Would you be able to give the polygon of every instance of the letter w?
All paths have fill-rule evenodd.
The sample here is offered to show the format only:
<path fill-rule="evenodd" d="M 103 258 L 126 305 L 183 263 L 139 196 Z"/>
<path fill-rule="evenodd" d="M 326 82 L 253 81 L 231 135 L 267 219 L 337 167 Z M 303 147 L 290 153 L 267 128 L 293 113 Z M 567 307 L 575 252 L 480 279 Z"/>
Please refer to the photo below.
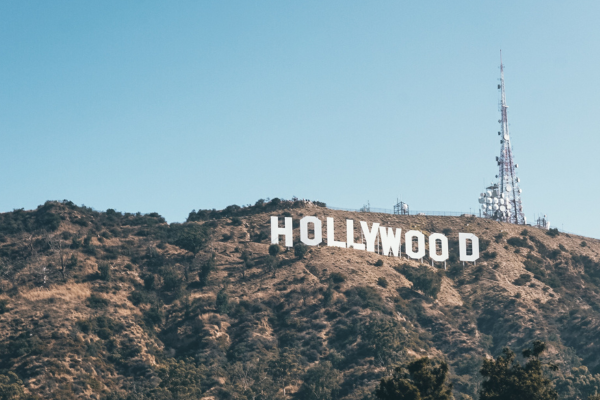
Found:
<path fill-rule="evenodd" d="M 380 227 L 380 233 L 382 245 L 383 255 L 389 256 L 389 252 L 391 251 L 395 257 L 399 257 L 399 251 L 401 243 L 401 229 L 396 227 L 396 231 L 395 236 L 392 228 L 387 227 L 387 233 L 385 227 Z"/>

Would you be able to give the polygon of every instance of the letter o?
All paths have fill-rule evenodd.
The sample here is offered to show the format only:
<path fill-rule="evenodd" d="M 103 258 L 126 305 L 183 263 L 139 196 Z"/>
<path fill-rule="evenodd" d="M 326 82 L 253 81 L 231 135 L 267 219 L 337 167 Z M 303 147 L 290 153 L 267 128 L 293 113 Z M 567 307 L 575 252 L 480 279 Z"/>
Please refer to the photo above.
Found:
<path fill-rule="evenodd" d="M 408 257 L 415 259 L 422 259 L 425 255 L 425 240 L 424 235 L 421 231 L 411 230 L 405 233 L 405 251 Z M 417 237 L 418 249 L 415 253 L 412 248 L 413 242 L 413 237 Z"/>
<path fill-rule="evenodd" d="M 307 245 L 314 246 L 319 245 L 322 241 L 322 222 L 317 217 L 313 216 L 303 217 L 300 221 L 300 238 L 303 243 Z M 310 239 L 308 236 L 308 224 L 313 222 L 314 230 L 314 238 Z"/>
<path fill-rule="evenodd" d="M 429 236 L 429 250 L 430 258 L 437 262 L 442 262 L 446 261 L 449 257 L 448 248 L 448 240 L 446 236 L 440 233 L 434 233 Z M 436 243 L 437 239 L 441 241 L 441 253 L 439 256 L 437 253 L 437 248 Z"/>

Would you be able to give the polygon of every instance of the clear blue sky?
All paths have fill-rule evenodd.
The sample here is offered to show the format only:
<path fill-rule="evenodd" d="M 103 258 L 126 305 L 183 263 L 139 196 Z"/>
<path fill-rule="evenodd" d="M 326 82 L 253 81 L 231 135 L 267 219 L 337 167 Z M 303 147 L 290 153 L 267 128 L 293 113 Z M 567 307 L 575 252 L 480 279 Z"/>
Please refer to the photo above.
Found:
<path fill-rule="evenodd" d="M 269 197 L 318 199 L 334 206 L 358 208 L 369 200 L 373 207 L 390 208 L 399 196 L 417 210 L 476 211 L 478 195 L 496 174 L 495 156 L 499 154 L 498 107 L 499 49 L 503 49 L 511 137 L 522 183 L 524 207 L 529 220 L 545 212 L 555 227 L 600 238 L 599 189 L 600 45 L 600 1 L 374 1 L 182 1 L 172 2 L 140 1 L 4 1 L 0 2 L 0 211 L 31 209 L 49 199 L 66 199 L 102 210 L 158 212 L 171 222 L 184 220 L 192 209 L 245 205 Z"/>

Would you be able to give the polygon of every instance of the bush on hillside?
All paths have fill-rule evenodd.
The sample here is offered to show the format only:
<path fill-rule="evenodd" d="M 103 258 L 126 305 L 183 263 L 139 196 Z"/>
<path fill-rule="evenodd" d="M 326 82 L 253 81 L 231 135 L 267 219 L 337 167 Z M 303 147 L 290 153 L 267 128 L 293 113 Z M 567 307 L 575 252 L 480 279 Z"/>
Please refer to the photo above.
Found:
<path fill-rule="evenodd" d="M 443 272 L 441 271 L 435 271 L 424 265 L 420 265 L 417 269 L 407 264 L 405 264 L 394 268 L 399 272 L 404 275 L 407 279 L 413 283 L 413 289 L 420 291 L 432 298 L 436 298 L 441 288 Z"/>
<path fill-rule="evenodd" d="M 388 282 L 386 278 L 384 277 L 379 277 L 377 283 L 380 286 L 384 288 L 387 288 L 388 286 Z"/>
<path fill-rule="evenodd" d="M 514 285 L 521 286 L 525 285 L 531 281 L 532 276 L 529 274 L 521 274 L 513 283 Z"/>
<path fill-rule="evenodd" d="M 397 367 L 394 371 L 391 377 L 383 378 L 375 392 L 376 398 L 380 400 L 396 400 L 400 399 L 415 400 L 427 399 L 444 400 L 453 400 L 452 385 L 447 382 L 449 375 L 449 367 L 444 361 L 438 366 L 433 365 L 428 357 L 423 357 L 410 363 L 405 367 Z"/>
<path fill-rule="evenodd" d="M 174 242 L 175 245 L 196 255 L 200 250 L 204 248 L 210 237 L 210 231 L 207 226 L 194 223 L 185 223 L 187 224 L 180 225 L 175 228 L 176 232 L 176 238 Z"/>
<path fill-rule="evenodd" d="M 557 228 L 552 228 L 546 231 L 546 235 L 550 236 L 551 237 L 555 237 L 559 235 L 560 234 Z"/>
<path fill-rule="evenodd" d="M 294 247 L 294 255 L 300 259 L 303 259 L 308 251 L 308 246 L 303 243 L 299 242 Z"/>
<path fill-rule="evenodd" d="M 330 273 L 329 278 L 330 281 L 336 284 L 342 283 L 346 281 L 347 277 L 343 274 L 338 272 L 332 272 L 334 273 Z"/>
<path fill-rule="evenodd" d="M 109 263 L 103 262 L 99 264 L 98 265 L 98 275 L 100 279 L 106 281 L 110 281 L 111 277 L 111 268 Z"/>
<path fill-rule="evenodd" d="M 274 256 L 276 256 L 280 253 L 281 249 L 279 245 L 277 244 L 271 244 L 268 249 L 269 255 Z"/>

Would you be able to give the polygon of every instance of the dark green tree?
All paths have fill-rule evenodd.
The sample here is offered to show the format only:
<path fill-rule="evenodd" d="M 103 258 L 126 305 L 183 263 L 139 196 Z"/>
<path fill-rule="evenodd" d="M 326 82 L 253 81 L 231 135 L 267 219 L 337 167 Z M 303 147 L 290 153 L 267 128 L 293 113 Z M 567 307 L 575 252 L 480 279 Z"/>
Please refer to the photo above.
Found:
<path fill-rule="evenodd" d="M 194 223 L 188 223 L 180 226 L 178 229 L 177 237 L 174 242 L 175 245 L 183 249 L 192 252 L 195 256 L 205 245 L 209 239 L 209 229 L 207 226 Z"/>
<path fill-rule="evenodd" d="M 0 375 L 0 400 L 7 400 L 20 399 L 24 397 L 23 383 L 14 372 L 9 371 L 6 375 Z"/>
<path fill-rule="evenodd" d="M 223 287 L 218 293 L 216 297 L 216 308 L 218 313 L 223 314 L 227 314 L 229 310 L 229 298 L 227 293 Z"/>
<path fill-rule="evenodd" d="M 375 392 L 376 398 L 382 400 L 452 400 L 452 385 L 447 383 L 449 368 L 445 362 L 440 363 L 439 366 L 433 366 L 428 357 L 423 357 L 412 362 L 405 368 L 401 367 L 397 367 L 391 377 L 382 379 L 379 386 Z"/>
<path fill-rule="evenodd" d="M 300 259 L 303 259 L 308 251 L 308 246 L 303 243 L 300 242 L 295 245 L 294 246 L 294 255 Z"/>
<path fill-rule="evenodd" d="M 209 259 L 205 262 L 202 265 L 200 270 L 198 274 L 199 278 L 200 285 L 203 287 L 207 285 L 210 273 L 213 271 L 216 265 L 216 257 L 214 253 L 213 253 Z"/>
<path fill-rule="evenodd" d="M 527 360 L 524 366 L 516 361 L 514 352 L 507 348 L 503 349 L 502 355 L 494 359 L 484 360 L 481 372 L 484 378 L 480 392 L 480 400 L 555 400 L 559 398 L 550 380 L 544 377 L 543 365 L 538 356 L 546 349 L 545 342 L 535 341 L 531 349 L 523 349 L 523 355 Z"/>
<path fill-rule="evenodd" d="M 266 271 L 271 271 L 275 269 L 279 266 L 279 261 L 278 257 L 269 255 L 265 259 L 265 263 L 264 263 Z"/>
<path fill-rule="evenodd" d="M 110 281 L 111 275 L 111 271 L 110 264 L 105 262 L 98 264 L 98 266 L 99 276 L 101 280 L 108 281 Z"/>
<path fill-rule="evenodd" d="M 276 256 L 280 253 L 281 249 L 279 245 L 277 244 L 271 244 L 269 247 L 268 251 L 271 256 Z"/>

